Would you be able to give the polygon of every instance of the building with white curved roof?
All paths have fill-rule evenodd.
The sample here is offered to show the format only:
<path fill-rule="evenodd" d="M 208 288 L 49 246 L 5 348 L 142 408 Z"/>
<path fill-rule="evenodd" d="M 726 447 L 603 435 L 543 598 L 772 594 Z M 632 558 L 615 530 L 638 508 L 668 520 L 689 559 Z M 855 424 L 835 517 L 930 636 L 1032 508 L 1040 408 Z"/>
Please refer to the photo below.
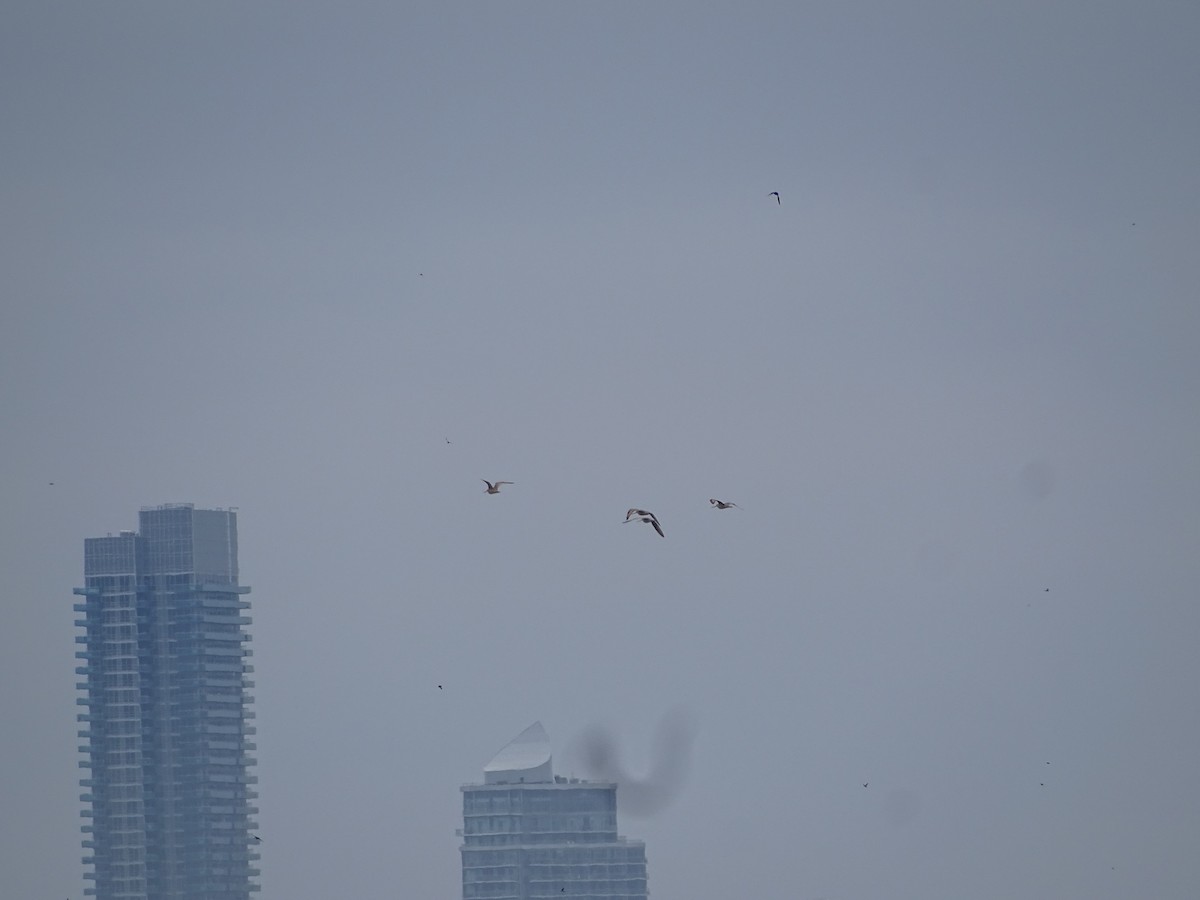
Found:
<path fill-rule="evenodd" d="M 462 900 L 585 900 L 648 900 L 645 843 L 620 836 L 617 831 L 616 782 L 590 782 L 553 775 L 550 739 L 539 721 L 534 723 L 501 749 L 484 768 L 484 784 L 463 785 Z"/>

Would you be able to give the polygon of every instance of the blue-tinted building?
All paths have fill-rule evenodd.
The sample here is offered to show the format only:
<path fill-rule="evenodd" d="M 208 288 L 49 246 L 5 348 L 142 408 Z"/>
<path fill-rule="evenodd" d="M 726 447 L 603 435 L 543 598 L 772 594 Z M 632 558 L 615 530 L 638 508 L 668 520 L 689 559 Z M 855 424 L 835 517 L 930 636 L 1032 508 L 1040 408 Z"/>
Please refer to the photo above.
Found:
<path fill-rule="evenodd" d="M 246 900 L 258 889 L 255 789 L 251 698 L 248 587 L 238 585 L 237 520 L 234 511 L 196 509 L 189 503 L 141 509 L 138 530 L 84 540 L 84 587 L 74 589 L 84 600 L 76 604 L 79 652 L 81 724 L 84 816 L 85 878 L 94 882 L 84 893 L 102 900 Z"/>
<path fill-rule="evenodd" d="M 462 874 L 464 900 L 528 900 L 562 898 L 577 900 L 646 900 L 648 895 L 645 844 L 622 837 L 617 833 L 616 784 L 589 782 L 553 775 L 549 740 L 540 723 L 534 723 L 503 749 L 485 767 L 485 784 L 463 785 Z"/>

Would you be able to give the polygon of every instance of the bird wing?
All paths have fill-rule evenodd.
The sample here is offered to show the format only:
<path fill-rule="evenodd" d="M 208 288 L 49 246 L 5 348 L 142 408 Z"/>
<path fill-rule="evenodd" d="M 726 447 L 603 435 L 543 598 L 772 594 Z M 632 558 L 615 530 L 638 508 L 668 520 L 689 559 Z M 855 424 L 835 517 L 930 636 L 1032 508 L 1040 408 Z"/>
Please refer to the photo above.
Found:
<path fill-rule="evenodd" d="M 652 517 L 652 518 L 648 520 L 655 530 L 661 537 L 666 537 L 657 519 Z"/>

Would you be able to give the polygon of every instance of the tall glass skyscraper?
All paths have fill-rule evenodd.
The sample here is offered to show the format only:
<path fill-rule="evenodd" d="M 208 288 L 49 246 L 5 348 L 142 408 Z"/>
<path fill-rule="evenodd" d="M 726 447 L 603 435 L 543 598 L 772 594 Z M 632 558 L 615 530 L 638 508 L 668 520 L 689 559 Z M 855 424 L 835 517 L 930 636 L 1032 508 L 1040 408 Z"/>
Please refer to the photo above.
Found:
<path fill-rule="evenodd" d="M 77 636 L 81 698 L 81 767 L 91 772 L 81 780 L 84 820 L 85 878 L 95 882 L 84 893 L 104 900 L 247 900 L 257 886 L 254 790 L 251 696 L 248 601 L 243 598 L 251 588 L 238 585 L 236 514 L 232 511 L 196 509 L 189 503 L 141 509 L 138 530 L 84 540 L 84 586 L 73 591 L 85 599 L 74 606 L 83 635 Z"/>
<path fill-rule="evenodd" d="M 564 900 L 648 900 L 645 845 L 617 834 L 616 784 L 587 782 L 553 775 L 549 739 L 540 723 L 534 723 L 503 749 L 485 767 L 485 784 L 463 785 L 462 871 L 464 900 Z"/>

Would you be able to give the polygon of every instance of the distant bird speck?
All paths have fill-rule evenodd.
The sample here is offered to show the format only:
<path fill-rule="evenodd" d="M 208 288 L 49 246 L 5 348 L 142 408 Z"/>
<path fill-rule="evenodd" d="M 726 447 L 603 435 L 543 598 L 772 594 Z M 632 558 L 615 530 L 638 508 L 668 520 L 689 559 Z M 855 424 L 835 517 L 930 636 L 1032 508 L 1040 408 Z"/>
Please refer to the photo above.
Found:
<path fill-rule="evenodd" d="M 262 839 L 258 836 L 253 834 L 251 834 L 251 836 L 256 843 L 261 843 Z"/>
<path fill-rule="evenodd" d="M 438 683 L 437 687 L 439 690 L 443 690 L 443 685 L 439 684 Z"/>
<path fill-rule="evenodd" d="M 869 783 L 868 781 L 867 783 L 863 783 L 863 788 L 867 788 Z"/>
<path fill-rule="evenodd" d="M 513 482 L 503 481 L 498 481 L 494 483 L 490 482 L 485 479 L 481 479 L 487 486 L 485 493 L 490 494 L 496 494 L 500 492 L 500 486 L 506 484 L 514 484 Z"/>
<path fill-rule="evenodd" d="M 773 191 L 768 194 L 768 196 L 775 196 L 778 205 L 781 205 L 781 200 L 780 195 L 778 191 Z"/>
<path fill-rule="evenodd" d="M 711 498 L 710 499 L 710 503 L 717 509 L 723 510 L 725 509 L 734 508 L 741 509 L 736 503 L 723 501 Z"/>

